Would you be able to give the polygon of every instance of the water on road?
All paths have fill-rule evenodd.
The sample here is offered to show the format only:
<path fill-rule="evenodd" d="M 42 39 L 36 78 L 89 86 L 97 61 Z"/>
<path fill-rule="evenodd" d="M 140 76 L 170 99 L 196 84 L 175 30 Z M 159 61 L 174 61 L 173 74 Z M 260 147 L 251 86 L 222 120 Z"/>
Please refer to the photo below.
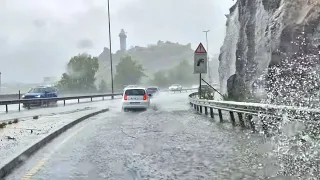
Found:
<path fill-rule="evenodd" d="M 105 179 L 112 180 L 118 180 L 122 179 L 129 180 L 167 180 L 171 179 L 192 180 L 216 180 L 263 179 L 277 171 L 271 162 L 264 157 L 269 148 L 257 134 L 252 134 L 248 131 L 233 127 L 228 123 L 221 124 L 216 120 L 210 122 L 210 118 L 199 115 L 192 111 L 188 104 L 186 93 L 176 94 L 165 93 L 153 99 L 151 108 L 144 112 L 121 112 L 121 104 L 120 100 L 110 105 L 110 111 L 92 118 L 77 125 L 60 136 L 38 152 L 10 175 L 6 180 L 25 179 L 38 179 L 52 180 L 73 179 L 80 180 L 84 179 L 95 180 Z"/>

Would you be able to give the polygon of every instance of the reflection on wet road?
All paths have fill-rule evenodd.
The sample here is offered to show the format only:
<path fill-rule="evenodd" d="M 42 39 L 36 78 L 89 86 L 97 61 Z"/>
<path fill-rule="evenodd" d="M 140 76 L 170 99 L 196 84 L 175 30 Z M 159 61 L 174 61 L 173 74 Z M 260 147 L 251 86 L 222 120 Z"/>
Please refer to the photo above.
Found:
<path fill-rule="evenodd" d="M 120 101 L 112 105 L 110 112 L 96 116 L 74 127 L 56 139 L 29 159 L 26 163 L 11 174 L 7 179 L 43 179 L 50 180 L 75 179 L 79 180 L 83 179 L 98 180 L 102 179 L 115 180 L 125 179 L 130 180 L 146 179 L 150 180 L 169 179 L 186 179 L 190 180 L 203 179 L 213 180 L 234 179 L 264 179 L 265 174 L 269 174 L 274 171 L 273 167 L 262 163 L 262 155 L 266 149 L 261 144 L 262 138 L 226 124 L 221 124 L 209 121 L 209 118 L 195 114 L 190 108 L 187 102 L 187 93 L 161 95 L 152 101 L 154 107 L 144 112 L 131 112 L 125 113 L 120 111 L 121 107 Z"/>

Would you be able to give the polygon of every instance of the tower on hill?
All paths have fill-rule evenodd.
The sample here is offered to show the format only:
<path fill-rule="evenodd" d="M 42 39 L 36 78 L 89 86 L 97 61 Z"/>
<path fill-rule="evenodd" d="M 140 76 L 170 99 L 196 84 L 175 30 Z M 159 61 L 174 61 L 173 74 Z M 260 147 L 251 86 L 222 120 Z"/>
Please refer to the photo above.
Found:
<path fill-rule="evenodd" d="M 127 36 L 125 31 L 123 30 L 125 29 L 121 29 L 121 32 L 119 33 L 120 43 L 120 50 L 122 51 L 126 51 L 126 40 Z"/>

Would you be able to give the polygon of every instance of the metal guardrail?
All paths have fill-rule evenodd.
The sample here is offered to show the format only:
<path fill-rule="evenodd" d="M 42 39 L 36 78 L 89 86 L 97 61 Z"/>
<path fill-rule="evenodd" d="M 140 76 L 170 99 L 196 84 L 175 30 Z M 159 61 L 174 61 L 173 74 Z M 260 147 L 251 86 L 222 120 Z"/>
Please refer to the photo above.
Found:
<path fill-rule="evenodd" d="M 18 93 L 14 94 L 0 94 L 0 101 L 11 100 L 19 99 L 19 97 L 22 98 L 22 94 L 23 95 L 27 93 Z M 74 96 L 91 95 L 95 95 L 98 93 L 63 93 L 59 94 L 59 97 L 67 97 Z M 184 91 L 194 90 L 192 89 L 194 88 L 186 88 L 181 90 L 183 92 Z M 115 91 L 119 92 L 122 90 L 120 89 L 116 90 Z M 175 90 L 172 92 L 175 92 L 180 91 L 180 90 Z M 171 91 L 169 90 L 162 90 L 165 91 Z"/>
<path fill-rule="evenodd" d="M 193 91 L 199 89 L 197 88 L 183 88 L 185 89 L 177 90 L 171 90 L 167 89 L 163 90 L 160 91 L 169 92 L 175 92 L 173 93 L 177 92 L 181 92 L 179 93 L 184 92 Z"/>
<path fill-rule="evenodd" d="M 0 94 L 0 101 L 9 100 L 13 100 L 17 99 L 22 98 L 23 95 L 27 93 L 17 93 L 15 94 Z M 59 96 L 60 97 L 79 96 L 88 95 L 96 95 L 97 93 L 97 92 L 95 93 L 60 93 Z M 115 90 L 116 92 L 120 92 L 122 90 Z M 112 93 L 110 92 L 103 92 L 106 93 Z"/>
<path fill-rule="evenodd" d="M 44 98 L 26 99 L 22 99 L 8 100 L 0 101 L 0 105 L 4 105 L 6 108 L 6 112 L 8 112 L 8 105 L 18 104 L 19 106 L 18 110 L 20 111 L 21 109 L 20 105 L 23 104 L 27 104 L 28 107 L 26 108 L 30 109 L 31 105 L 31 104 L 35 104 L 48 105 L 53 102 L 63 101 L 65 106 L 67 100 L 73 100 L 77 99 L 78 101 L 78 103 L 80 103 L 80 99 L 88 99 L 90 98 L 92 102 L 93 100 L 93 98 L 97 98 L 102 97 L 102 100 L 104 100 L 104 97 L 118 96 L 123 94 L 122 91 L 121 93 L 117 93 L 111 94 L 112 93 L 102 94 L 88 95 L 78 96 L 60 97 L 48 98 Z"/>
<path fill-rule="evenodd" d="M 55 98 L 44 98 L 24 99 L 20 99 L 6 100 L 0 101 L 0 105 L 4 105 L 6 107 L 6 111 L 8 114 L 9 108 L 8 110 L 8 105 L 18 104 L 19 105 L 18 108 L 19 112 L 21 109 L 21 104 L 26 104 L 28 109 L 30 109 L 32 105 L 33 104 L 48 105 L 53 102 L 63 101 L 64 107 L 65 105 L 67 100 L 73 100 L 77 99 L 78 101 L 78 103 L 80 103 L 80 99 L 91 99 L 92 102 L 93 100 L 93 98 L 97 98 L 102 97 L 102 100 L 104 100 L 104 97 L 118 96 L 123 95 L 123 92 L 118 92 L 118 93 L 111 94 L 113 93 L 98 94 L 94 94 L 77 96 L 53 97 Z M 163 90 L 163 91 L 180 92 L 187 92 L 196 89 L 191 88 L 190 89 L 172 90 Z"/>
<path fill-rule="evenodd" d="M 207 115 L 210 113 L 211 118 L 214 118 L 214 114 L 213 110 L 217 110 L 219 116 L 220 122 L 224 122 L 222 111 L 229 112 L 231 122 L 233 126 L 237 126 L 234 113 L 237 113 L 238 117 L 239 125 L 242 127 L 247 127 L 247 123 L 254 132 L 256 129 L 255 124 L 253 120 L 252 121 L 253 116 L 257 116 L 275 118 L 283 118 L 284 113 L 289 119 L 305 118 L 307 114 L 310 118 L 320 114 L 320 110 L 311 108 L 303 107 L 286 106 L 255 103 L 238 102 L 230 101 L 222 101 L 199 99 L 198 96 L 198 92 L 194 92 L 189 95 L 189 101 L 191 106 L 196 110 L 202 114 L 204 107 L 205 115 Z M 262 121 L 263 130 L 266 130 L 267 126 L 267 122 Z"/>

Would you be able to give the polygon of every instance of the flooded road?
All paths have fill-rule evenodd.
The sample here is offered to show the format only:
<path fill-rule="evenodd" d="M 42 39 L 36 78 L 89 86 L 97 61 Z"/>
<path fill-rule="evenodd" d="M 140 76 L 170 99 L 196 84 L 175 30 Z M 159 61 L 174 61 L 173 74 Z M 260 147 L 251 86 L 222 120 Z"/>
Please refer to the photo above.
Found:
<path fill-rule="evenodd" d="M 123 179 L 130 180 L 146 179 L 150 180 L 171 179 L 194 180 L 199 179 L 216 180 L 229 179 L 264 179 L 277 171 L 270 160 L 266 160 L 265 154 L 269 149 L 268 144 L 264 143 L 262 137 L 237 127 L 232 127 L 230 123 L 220 124 L 218 120 L 213 121 L 192 111 L 187 100 L 187 93 L 161 95 L 152 100 L 153 107 L 145 112 L 121 112 L 121 104 L 120 100 L 111 105 L 110 112 L 99 115 L 77 125 L 60 136 L 34 155 L 23 165 L 6 178 L 7 180 L 20 179 L 44 179 L 48 180 L 67 179 L 83 179 L 98 180 L 102 179 L 115 180 Z"/>

